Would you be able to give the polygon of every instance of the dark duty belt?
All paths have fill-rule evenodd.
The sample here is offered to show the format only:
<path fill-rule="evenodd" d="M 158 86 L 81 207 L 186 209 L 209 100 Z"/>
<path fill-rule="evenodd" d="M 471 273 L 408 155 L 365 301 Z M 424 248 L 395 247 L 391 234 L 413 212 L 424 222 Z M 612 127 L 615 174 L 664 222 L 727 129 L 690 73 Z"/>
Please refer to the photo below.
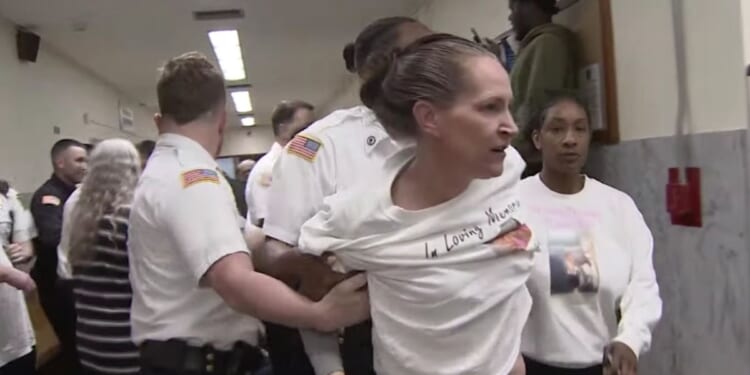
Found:
<path fill-rule="evenodd" d="M 216 350 L 210 345 L 205 345 L 201 347 L 192 346 L 181 340 L 155 341 L 147 340 L 140 347 L 140 360 L 143 367 L 190 374 L 225 375 L 251 375 L 263 365 L 264 357 L 262 353 L 257 347 L 241 342 L 236 343 L 231 350 Z"/>

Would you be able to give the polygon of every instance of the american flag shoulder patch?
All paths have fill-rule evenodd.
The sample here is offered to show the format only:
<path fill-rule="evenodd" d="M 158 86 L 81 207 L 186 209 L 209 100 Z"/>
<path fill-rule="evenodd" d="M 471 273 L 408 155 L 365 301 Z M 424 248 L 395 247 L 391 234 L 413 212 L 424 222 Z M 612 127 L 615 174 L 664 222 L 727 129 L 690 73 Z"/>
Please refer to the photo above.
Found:
<path fill-rule="evenodd" d="M 61 200 L 57 196 L 49 195 L 44 195 L 41 200 L 42 204 L 43 205 L 47 205 L 58 206 L 61 204 Z"/>
<path fill-rule="evenodd" d="M 289 144 L 287 150 L 288 153 L 299 157 L 312 163 L 321 147 L 323 147 L 322 142 L 310 136 L 302 135 L 297 135 Z"/>
<path fill-rule="evenodd" d="M 183 188 L 186 188 L 192 185 L 203 182 L 209 182 L 219 184 L 219 179 L 218 174 L 215 170 L 209 169 L 194 169 L 192 170 L 186 171 L 181 174 Z"/>

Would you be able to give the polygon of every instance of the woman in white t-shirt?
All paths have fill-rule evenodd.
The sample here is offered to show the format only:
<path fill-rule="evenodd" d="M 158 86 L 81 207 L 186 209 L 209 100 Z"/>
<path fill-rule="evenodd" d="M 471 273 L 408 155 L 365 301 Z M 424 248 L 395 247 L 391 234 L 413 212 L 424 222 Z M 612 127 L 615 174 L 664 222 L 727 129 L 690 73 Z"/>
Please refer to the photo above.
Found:
<path fill-rule="evenodd" d="M 33 282 L 28 278 L 28 273 L 33 264 L 33 248 L 31 242 L 36 232 L 30 216 L 22 206 L 14 191 L 0 192 L 0 374 L 34 374 L 36 361 L 34 348 L 35 344 L 35 337 L 27 307 L 24 292 L 15 288 L 28 291 L 33 288 Z"/>
<path fill-rule="evenodd" d="M 543 166 L 542 172 L 521 182 L 522 202 L 529 210 L 534 228 L 546 228 L 541 234 L 543 252 L 537 256 L 529 287 L 534 303 L 523 337 L 523 348 L 528 375 L 601 375 L 604 368 L 622 375 L 637 375 L 638 356 L 649 348 L 652 331 L 661 314 L 661 302 L 652 262 L 653 240 L 641 214 L 631 198 L 626 194 L 582 174 L 591 139 L 589 116 L 582 101 L 568 93 L 557 93 L 543 108 L 529 126 L 534 146 L 541 151 Z"/>
<path fill-rule="evenodd" d="M 401 51 L 385 57 L 361 88 L 361 98 L 393 137 L 413 141 L 415 146 L 404 149 L 386 161 L 383 169 L 371 171 L 375 179 L 327 198 L 323 209 L 302 227 L 298 248 L 313 254 L 333 253 L 346 271 L 366 271 L 371 302 L 375 371 L 382 375 L 507 375 L 519 363 L 521 331 L 532 303 L 525 285 L 532 267 L 535 242 L 519 203 L 518 185 L 525 163 L 509 143 L 518 130 L 508 109 L 512 97 L 508 75 L 494 55 L 479 45 L 455 36 L 440 34 L 421 38 Z"/>

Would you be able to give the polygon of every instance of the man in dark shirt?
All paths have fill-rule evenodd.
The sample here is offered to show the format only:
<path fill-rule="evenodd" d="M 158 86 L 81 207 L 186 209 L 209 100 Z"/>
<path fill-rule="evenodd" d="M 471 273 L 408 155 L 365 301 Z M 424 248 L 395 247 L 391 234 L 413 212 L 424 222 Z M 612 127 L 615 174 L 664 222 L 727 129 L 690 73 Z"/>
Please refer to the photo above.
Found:
<path fill-rule="evenodd" d="M 57 336 L 61 347 L 62 365 L 71 373 L 77 369 L 77 362 L 75 339 L 75 313 L 72 286 L 68 283 L 58 282 L 57 271 L 57 247 L 60 241 L 64 204 L 84 177 L 87 165 L 87 152 L 83 144 L 71 139 L 64 139 L 55 143 L 51 151 L 51 159 L 54 173 L 34 194 L 31 201 L 30 208 L 38 233 L 33 242 L 37 257 L 37 261 L 32 272 L 32 276 L 37 284 L 41 305 Z"/>

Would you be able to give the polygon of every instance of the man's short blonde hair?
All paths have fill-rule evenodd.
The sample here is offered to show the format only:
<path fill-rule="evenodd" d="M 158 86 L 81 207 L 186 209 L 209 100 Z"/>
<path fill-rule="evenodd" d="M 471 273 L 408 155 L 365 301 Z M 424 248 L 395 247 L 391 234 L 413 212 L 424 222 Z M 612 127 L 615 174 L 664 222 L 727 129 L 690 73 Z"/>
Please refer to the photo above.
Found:
<path fill-rule="evenodd" d="M 224 105 L 226 98 L 226 94 L 223 76 L 205 56 L 196 52 L 190 52 L 168 60 L 160 70 L 160 75 L 157 85 L 157 92 L 159 109 L 162 116 L 170 118 L 180 125 L 193 121 L 211 112 Z"/>

